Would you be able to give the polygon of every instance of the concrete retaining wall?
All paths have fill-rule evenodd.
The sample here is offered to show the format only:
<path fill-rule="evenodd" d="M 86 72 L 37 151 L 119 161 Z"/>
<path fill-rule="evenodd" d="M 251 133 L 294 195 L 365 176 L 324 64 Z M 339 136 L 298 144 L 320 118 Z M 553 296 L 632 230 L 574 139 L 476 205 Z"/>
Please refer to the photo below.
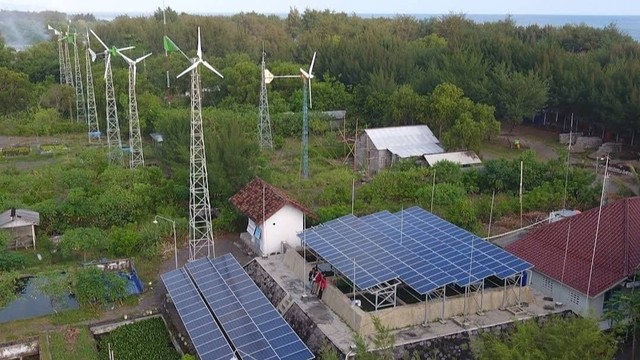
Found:
<path fill-rule="evenodd" d="M 306 313 L 295 303 L 294 303 L 284 315 L 284 319 L 286 320 L 301 339 L 309 348 L 313 352 L 317 354 L 320 352 L 324 344 L 331 344 L 331 342 Z M 335 350 L 339 353 L 341 352 L 334 346 Z"/>
<path fill-rule="evenodd" d="M 276 308 L 283 298 L 284 299 L 287 294 L 285 290 L 281 288 L 278 284 L 257 261 L 253 260 L 243 267 L 249 276 L 257 285 Z M 295 253 L 295 251 L 291 251 L 289 252 Z"/>
<path fill-rule="evenodd" d="M 23 357 L 37 355 L 39 352 L 39 342 L 38 338 L 30 338 L 3 344 L 0 344 L 0 360 L 20 359 Z"/>

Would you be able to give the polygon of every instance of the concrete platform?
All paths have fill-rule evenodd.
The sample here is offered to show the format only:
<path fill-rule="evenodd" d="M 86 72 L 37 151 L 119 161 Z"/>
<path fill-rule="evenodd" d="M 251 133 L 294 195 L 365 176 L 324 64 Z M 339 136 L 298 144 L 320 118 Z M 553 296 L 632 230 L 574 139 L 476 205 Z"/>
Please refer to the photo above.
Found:
<path fill-rule="evenodd" d="M 480 315 L 474 314 L 465 319 L 458 317 L 454 319 L 447 319 L 443 322 L 433 322 L 420 326 L 415 326 L 394 331 L 396 342 L 395 346 L 401 348 L 409 344 L 420 343 L 438 338 L 455 336 L 457 334 L 470 334 L 486 328 L 492 328 L 511 323 L 515 321 L 566 311 L 565 307 L 552 310 L 544 309 L 544 305 L 552 305 L 552 302 L 545 301 L 542 294 L 533 291 L 533 301 L 528 304 L 523 304 L 522 311 L 516 314 L 507 310 L 489 310 Z M 344 354 L 348 353 L 353 342 L 353 331 L 342 319 L 320 300 L 310 294 L 310 288 L 306 288 L 307 297 L 303 297 L 303 282 L 301 278 L 304 274 L 295 274 L 284 263 L 284 255 L 275 255 L 267 258 L 257 258 L 256 261 L 265 269 L 281 288 L 285 290 L 295 303 L 316 323 L 318 327 L 337 348 Z"/>
<path fill-rule="evenodd" d="M 301 278 L 302 274 L 296 275 L 289 268 L 284 265 L 284 255 L 274 255 L 267 258 L 256 258 L 257 261 L 288 294 L 291 298 L 315 323 L 318 327 L 327 337 L 343 354 L 349 352 L 352 343 L 353 333 L 351 329 L 332 311 L 327 306 L 314 296 L 310 295 L 310 289 L 306 286 L 306 292 L 307 296 L 303 299 L 304 292 L 303 287 L 307 283 L 305 274 L 305 279 L 304 284 Z"/>

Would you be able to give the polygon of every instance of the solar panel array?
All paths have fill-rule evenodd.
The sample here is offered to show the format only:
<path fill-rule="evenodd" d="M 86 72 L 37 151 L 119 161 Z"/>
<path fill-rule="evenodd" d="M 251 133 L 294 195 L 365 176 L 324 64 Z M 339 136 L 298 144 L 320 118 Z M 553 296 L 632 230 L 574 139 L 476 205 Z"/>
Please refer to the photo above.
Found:
<path fill-rule="evenodd" d="M 189 263 L 183 268 L 166 274 L 162 277 L 172 298 L 184 299 L 185 303 L 175 304 L 184 323 L 185 318 L 178 307 L 187 303 L 187 299 L 192 299 L 188 306 L 198 307 L 211 317 L 217 319 L 222 331 L 214 321 L 215 328 L 223 336 L 223 340 L 229 349 L 229 354 L 219 354 L 215 359 L 231 358 L 231 348 L 222 334 L 225 333 L 233 348 L 237 349 L 240 357 L 251 359 L 272 359 L 305 360 L 313 359 L 315 357 L 271 303 L 255 284 L 232 255 L 228 254 L 214 259 L 203 258 Z M 180 282 L 186 282 L 192 286 L 193 292 L 183 295 L 182 291 L 186 289 Z M 200 356 L 204 360 L 191 333 L 189 333 Z M 211 337 L 216 338 L 218 334 L 213 331 Z M 182 278 L 174 273 L 179 270 Z"/>
<path fill-rule="evenodd" d="M 358 218 L 352 215 L 348 215 L 308 230 L 305 235 L 299 234 L 300 239 L 304 237 L 308 246 L 361 289 L 366 289 L 393 279 L 399 279 L 421 294 L 425 294 L 449 284 L 454 284 L 463 287 L 491 276 L 504 279 L 530 269 L 532 265 L 469 232 L 450 223 L 418 207 L 413 207 L 395 214 L 385 211 Z"/>
<path fill-rule="evenodd" d="M 161 278 L 165 285 L 183 323 L 201 360 L 208 360 L 231 359 L 233 355 L 232 350 L 213 317 L 207 308 L 194 285 L 183 269 L 177 269 L 161 275 Z"/>

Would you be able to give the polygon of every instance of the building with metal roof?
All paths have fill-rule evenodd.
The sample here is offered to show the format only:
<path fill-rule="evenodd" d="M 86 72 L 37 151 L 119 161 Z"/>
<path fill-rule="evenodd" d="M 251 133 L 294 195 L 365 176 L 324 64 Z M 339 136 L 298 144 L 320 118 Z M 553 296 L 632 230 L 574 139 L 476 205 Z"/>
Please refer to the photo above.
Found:
<path fill-rule="evenodd" d="M 316 257 L 321 269 L 324 264 L 329 264 L 331 271 L 330 276 L 353 285 L 344 292 L 354 301 L 358 300 L 362 307 L 375 313 L 393 308 L 409 306 L 424 310 L 424 318 L 413 315 L 401 321 L 395 318 L 392 327 L 413 326 L 434 318 L 442 319 L 500 308 L 511 308 L 514 313 L 520 311 L 521 295 L 528 293 L 528 281 L 531 264 L 507 252 L 493 244 L 418 207 L 412 207 L 396 213 L 383 211 L 362 217 L 348 215 L 306 230 L 299 235 L 309 253 Z M 440 302 L 436 310 L 427 303 Z M 335 280 L 336 285 L 342 281 Z"/>
<path fill-rule="evenodd" d="M 432 154 L 424 155 L 425 160 L 430 167 L 441 161 L 449 161 L 464 167 L 482 164 L 482 161 L 476 153 L 472 151 L 462 151 L 458 152 L 453 152 Z"/>
<path fill-rule="evenodd" d="M 534 265 L 531 282 L 533 287 L 580 314 L 591 314 L 598 317 L 603 314 L 606 302 L 614 293 L 635 286 L 634 277 L 640 264 L 640 196 L 620 200 L 603 206 L 601 210 L 596 208 L 544 225 L 530 232 L 524 237 L 508 245 L 505 250 L 526 260 Z"/>
<path fill-rule="evenodd" d="M 444 151 L 440 144 L 440 142 L 433 134 L 429 127 L 425 125 L 417 125 L 413 126 L 389 127 L 383 128 L 367 129 L 359 135 L 356 142 L 355 157 L 356 164 L 367 171 L 370 174 L 374 174 L 390 166 L 400 159 L 405 159 L 415 157 L 421 157 L 427 154 L 443 153 Z"/>
<path fill-rule="evenodd" d="M 13 240 L 7 245 L 11 249 L 33 247 L 35 250 L 36 244 L 35 226 L 38 226 L 40 222 L 40 216 L 38 212 L 22 209 L 18 209 L 12 208 L 0 214 L 0 229 L 7 230 Z"/>

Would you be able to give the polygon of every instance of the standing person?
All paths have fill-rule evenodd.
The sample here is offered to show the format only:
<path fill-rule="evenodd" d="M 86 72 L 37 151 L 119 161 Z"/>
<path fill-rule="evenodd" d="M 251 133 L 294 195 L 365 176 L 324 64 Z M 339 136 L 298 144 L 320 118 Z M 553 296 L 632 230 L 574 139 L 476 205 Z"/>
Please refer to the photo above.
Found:
<path fill-rule="evenodd" d="M 313 288 L 312 290 L 312 294 L 317 295 L 320 285 L 321 279 L 323 278 L 322 271 L 318 270 L 316 270 L 316 274 L 314 278 Z"/>
<path fill-rule="evenodd" d="M 327 278 L 321 275 L 320 284 L 319 282 L 318 298 L 321 299 L 322 297 L 322 295 L 327 285 Z"/>
<path fill-rule="evenodd" d="M 309 286 L 313 295 L 314 291 L 313 293 L 313 287 L 316 274 L 318 270 L 317 266 L 314 266 L 309 272 L 308 276 Z"/>

